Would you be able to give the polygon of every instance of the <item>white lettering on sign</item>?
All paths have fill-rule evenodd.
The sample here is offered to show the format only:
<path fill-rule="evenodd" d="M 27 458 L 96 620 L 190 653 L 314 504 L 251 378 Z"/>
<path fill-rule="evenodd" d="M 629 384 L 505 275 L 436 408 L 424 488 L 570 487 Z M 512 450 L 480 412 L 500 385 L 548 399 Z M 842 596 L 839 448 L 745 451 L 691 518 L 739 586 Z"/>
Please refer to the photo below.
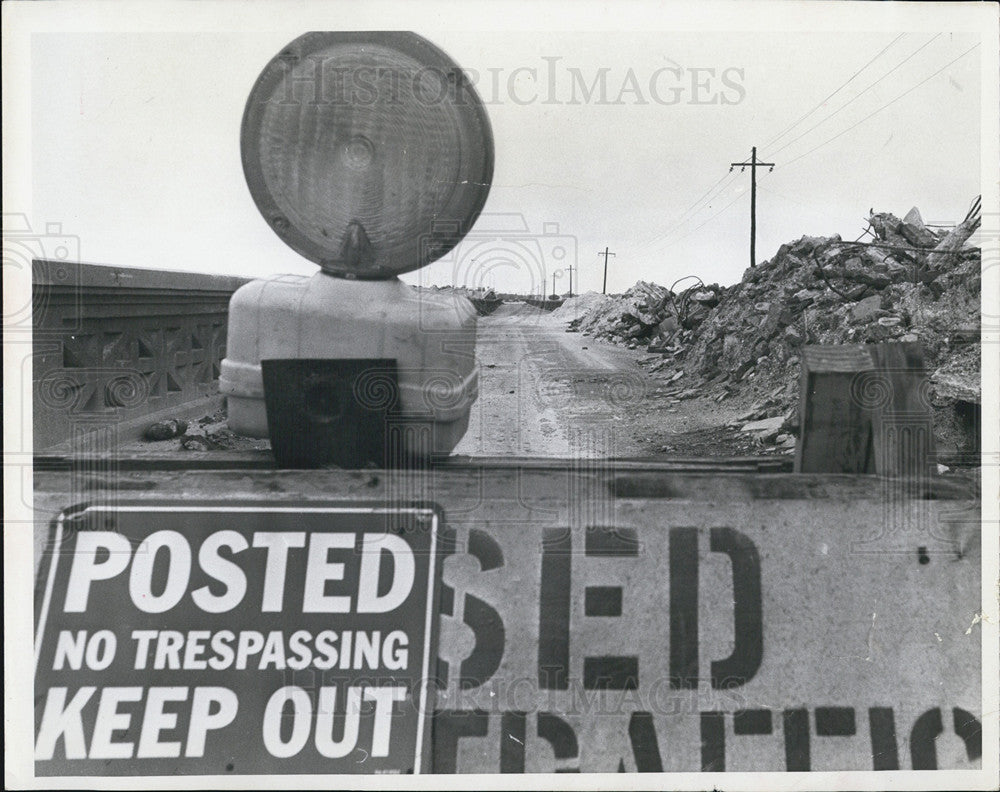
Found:
<path fill-rule="evenodd" d="M 177 712 L 164 712 L 164 706 L 167 702 L 186 701 L 188 694 L 188 687 L 159 687 L 150 689 L 143 718 L 137 755 L 141 757 L 160 758 L 172 758 L 179 757 L 181 752 L 181 743 L 177 741 L 159 742 L 159 736 L 162 731 L 175 728 L 177 723 Z"/>
<path fill-rule="evenodd" d="M 136 607 L 145 612 L 154 613 L 162 613 L 171 609 L 179 603 L 185 592 L 190 575 L 192 562 L 190 545 L 181 533 L 171 530 L 156 531 L 141 542 L 136 550 L 129 581 L 129 590 L 131 598 Z M 152 577 L 157 554 L 161 549 L 166 550 L 168 565 L 167 581 L 163 592 L 157 596 L 152 593 Z"/>
<path fill-rule="evenodd" d="M 238 710 L 239 700 L 235 692 L 225 687 L 197 687 L 194 692 L 190 723 L 185 753 L 187 757 L 204 757 L 207 735 L 209 731 L 221 729 L 234 721 Z M 212 710 L 214 705 L 219 706 L 213 714 Z"/>
<path fill-rule="evenodd" d="M 309 613 L 349 613 L 351 609 L 351 600 L 350 596 L 326 595 L 326 582 L 343 580 L 345 565 L 341 562 L 328 561 L 330 549 L 353 549 L 355 544 L 355 534 L 329 533 L 313 535 L 310 540 L 304 587 L 303 611 Z"/>
<path fill-rule="evenodd" d="M 86 611 L 89 597 L 90 586 L 93 581 L 110 579 L 120 574 L 127 568 L 131 555 L 131 547 L 128 540 L 119 534 L 109 531 L 81 532 L 76 539 L 76 546 L 68 582 L 64 611 L 81 613 Z M 101 550 L 107 552 L 107 558 L 99 563 L 97 559 Z"/>
<path fill-rule="evenodd" d="M 326 758 L 341 758 L 352 752 L 357 743 L 362 699 L 375 702 L 374 732 L 370 757 L 388 757 L 394 703 L 406 700 L 406 688 L 402 686 L 350 686 L 347 691 L 343 732 L 340 740 L 334 741 L 332 735 L 337 689 L 324 685 L 320 689 L 314 741 L 317 751 Z M 276 691 L 269 700 L 264 713 L 262 732 L 265 747 L 271 755 L 280 758 L 294 757 L 303 750 L 309 739 L 314 718 L 312 700 L 306 690 L 296 686 L 285 686 Z M 286 740 L 281 733 L 282 718 L 287 717 L 286 706 L 290 702 L 292 711 L 292 730 Z"/>
<path fill-rule="evenodd" d="M 385 613 L 400 607 L 410 595 L 415 581 L 415 560 L 409 543 L 394 534 L 363 534 L 360 554 L 354 552 L 357 536 L 354 532 L 312 533 L 308 538 L 307 561 L 302 585 L 302 613 Z M 135 607 L 146 613 L 166 613 L 181 603 L 190 585 L 193 562 L 192 546 L 184 535 L 171 529 L 153 532 L 138 545 L 134 554 L 127 538 L 110 531 L 87 531 L 78 536 L 63 611 L 80 613 L 86 611 L 92 584 L 121 575 L 129 568 L 129 595 Z M 267 550 L 260 606 L 261 612 L 281 612 L 284 604 L 289 550 L 307 547 L 305 532 L 254 532 L 252 546 L 237 531 L 227 530 L 210 533 L 198 548 L 197 563 L 201 570 L 224 587 L 223 593 L 213 594 L 208 585 L 190 592 L 191 601 L 205 613 L 229 613 L 242 602 L 247 593 L 247 575 L 239 565 L 219 555 L 222 547 L 237 555 L 251 548 Z M 361 557 L 355 599 L 347 592 L 329 592 L 330 585 L 345 580 L 346 560 Z M 393 572 L 387 593 L 379 594 L 382 565 L 387 556 L 392 558 Z M 159 593 L 154 593 L 154 569 L 158 563 L 165 563 L 166 581 Z M 331 552 L 342 551 L 342 560 L 330 560 Z"/>
<path fill-rule="evenodd" d="M 71 631 L 61 630 L 57 641 L 53 664 L 53 670 L 62 670 L 65 663 L 70 670 L 81 670 L 85 660 L 88 670 L 103 670 L 109 667 L 116 655 L 117 639 L 113 631 L 105 629 L 95 633 L 88 639 L 86 630 L 80 630 L 74 635 Z"/>
<path fill-rule="evenodd" d="M 82 712 L 95 698 L 96 687 L 86 686 L 76 691 L 67 703 L 68 689 L 64 687 L 53 687 L 48 690 L 35 749 L 35 759 L 53 759 L 57 743 L 62 738 L 67 759 L 121 759 L 178 757 L 182 747 L 179 741 L 160 741 L 161 732 L 176 728 L 180 708 L 169 705 L 186 704 L 189 692 L 187 687 L 151 687 L 145 690 L 141 687 L 106 687 L 100 690 L 90 746 L 86 746 Z M 236 693 L 228 688 L 206 686 L 194 688 L 184 755 L 188 757 L 204 756 L 208 733 L 228 726 L 236 717 L 239 702 Z M 118 738 L 132 730 L 132 713 L 121 711 L 120 705 L 142 701 L 145 696 L 137 751 L 134 742 Z"/>
<path fill-rule="evenodd" d="M 121 703 L 141 701 L 143 692 L 140 686 L 130 687 L 107 687 L 102 690 L 93 732 L 89 755 L 90 759 L 126 759 L 131 757 L 135 744 L 130 741 L 115 741 L 115 732 L 129 732 L 131 724 L 131 713 L 118 711 Z"/>
<path fill-rule="evenodd" d="M 208 668 L 214 669 L 301 670 L 311 667 L 322 670 L 337 668 L 348 670 L 406 670 L 409 663 L 409 637 L 403 630 L 394 630 L 383 637 L 382 631 L 322 631 L 315 636 L 307 630 L 297 630 L 287 637 L 283 631 L 263 632 L 248 630 L 238 632 L 195 630 L 184 633 L 174 630 L 132 630 L 131 637 L 135 643 L 134 669 L 202 671 Z M 59 669 L 65 656 L 70 668 L 76 668 L 73 658 L 85 636 L 75 638 L 67 632 L 56 660 Z"/>
<path fill-rule="evenodd" d="M 236 531 L 228 530 L 212 534 L 202 545 L 199 551 L 199 564 L 203 571 L 226 586 L 226 594 L 219 596 L 212 595 L 208 585 L 193 592 L 192 597 L 196 605 L 206 612 L 215 613 L 227 612 L 237 606 L 245 595 L 247 584 L 246 576 L 240 566 L 233 562 L 219 556 L 218 552 L 221 547 L 228 547 L 235 555 L 249 548 L 246 539 Z"/>
<path fill-rule="evenodd" d="M 319 753 L 326 758 L 341 758 L 348 755 L 353 750 L 357 743 L 359 728 L 362 690 L 359 686 L 348 687 L 345 715 L 341 740 L 333 740 L 333 722 L 336 709 L 337 687 L 324 687 L 320 691 L 316 730 L 316 746 Z"/>
<path fill-rule="evenodd" d="M 391 534 L 379 535 L 368 534 L 363 537 L 363 545 L 357 609 L 358 613 L 385 613 L 398 607 L 405 601 L 413 586 L 415 571 L 415 565 L 412 551 L 407 543 L 399 537 Z M 392 555 L 395 566 L 390 591 L 382 597 L 377 592 L 384 549 Z"/>
<path fill-rule="evenodd" d="M 307 535 L 303 532 L 256 532 L 253 537 L 254 548 L 267 547 L 267 556 L 261 612 L 280 612 L 283 606 L 286 572 L 289 548 L 304 548 Z"/>

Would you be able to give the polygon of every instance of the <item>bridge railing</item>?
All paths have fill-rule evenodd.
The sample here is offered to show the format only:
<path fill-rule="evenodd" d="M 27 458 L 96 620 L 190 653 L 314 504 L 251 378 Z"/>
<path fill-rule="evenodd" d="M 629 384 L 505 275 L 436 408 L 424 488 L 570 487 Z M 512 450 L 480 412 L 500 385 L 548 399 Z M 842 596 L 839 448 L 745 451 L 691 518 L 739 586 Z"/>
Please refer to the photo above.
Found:
<path fill-rule="evenodd" d="M 114 427 L 119 438 L 139 433 L 146 424 L 161 417 L 188 416 L 218 408 L 219 365 L 225 353 L 229 296 L 247 279 L 206 274 L 35 260 L 32 269 L 32 329 L 33 351 L 30 362 L 33 385 L 34 449 L 38 451 L 73 444 L 74 438 L 100 427 Z"/>

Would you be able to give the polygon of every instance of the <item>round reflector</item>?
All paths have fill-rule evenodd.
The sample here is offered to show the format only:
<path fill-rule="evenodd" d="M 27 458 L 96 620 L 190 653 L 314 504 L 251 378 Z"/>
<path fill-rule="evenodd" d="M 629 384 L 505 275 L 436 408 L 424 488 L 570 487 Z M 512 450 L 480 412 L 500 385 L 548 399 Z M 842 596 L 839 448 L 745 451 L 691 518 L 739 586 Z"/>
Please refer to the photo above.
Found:
<path fill-rule="evenodd" d="M 311 32 L 292 41 L 266 66 L 250 93 L 242 122 L 241 147 L 244 172 L 254 201 L 271 227 L 289 246 L 333 275 L 380 280 L 419 268 L 447 253 L 471 228 L 486 201 L 493 173 L 492 129 L 480 99 L 457 65 L 442 51 L 413 32 Z"/>

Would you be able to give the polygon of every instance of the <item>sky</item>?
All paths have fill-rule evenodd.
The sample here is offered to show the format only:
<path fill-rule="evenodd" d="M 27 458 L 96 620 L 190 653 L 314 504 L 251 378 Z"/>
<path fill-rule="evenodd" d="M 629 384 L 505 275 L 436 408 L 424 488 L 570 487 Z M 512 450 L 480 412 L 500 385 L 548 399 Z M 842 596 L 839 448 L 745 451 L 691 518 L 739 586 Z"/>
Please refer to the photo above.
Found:
<path fill-rule="evenodd" d="M 980 36 L 907 22 L 884 29 L 821 32 L 670 30 L 670 15 L 652 14 L 647 30 L 560 31 L 558 24 L 509 31 L 412 26 L 478 79 L 497 148 L 493 184 L 480 221 L 451 257 L 403 277 L 410 283 L 492 286 L 502 291 L 541 292 L 540 278 L 565 293 L 572 264 L 574 292 L 602 289 L 603 249 L 610 248 L 606 290 L 619 293 L 640 279 L 669 285 L 688 274 L 725 285 L 738 282 L 749 260 L 750 171 L 730 173 L 730 163 L 748 160 L 753 145 L 775 171 L 758 170 L 756 259 L 769 259 L 781 244 L 806 234 L 859 237 L 870 208 L 902 215 L 916 205 L 927 222 L 960 221 L 980 188 Z M 31 222 L 35 229 L 54 222 L 78 242 L 80 260 L 119 266 L 152 267 L 259 277 L 283 272 L 309 274 L 317 267 L 286 246 L 267 226 L 250 197 L 240 163 L 239 130 L 247 95 L 259 72 L 295 34 L 284 29 L 270 32 L 35 32 L 30 43 Z M 486 239 L 502 264 L 478 280 L 469 261 Z"/>

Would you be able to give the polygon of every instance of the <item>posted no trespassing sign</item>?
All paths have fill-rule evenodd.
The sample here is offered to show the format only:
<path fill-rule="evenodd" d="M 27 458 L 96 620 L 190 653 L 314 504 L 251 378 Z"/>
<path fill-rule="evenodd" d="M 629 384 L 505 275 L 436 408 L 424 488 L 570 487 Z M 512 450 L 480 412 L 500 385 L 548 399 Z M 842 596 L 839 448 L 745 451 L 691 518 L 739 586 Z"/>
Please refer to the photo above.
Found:
<path fill-rule="evenodd" d="M 215 504 L 124 504 L 113 507 L 91 506 L 59 517 L 39 603 L 35 656 L 35 766 L 37 775 L 105 775 L 428 772 L 431 663 L 436 656 L 435 594 L 440 577 L 440 512 L 429 506 L 406 508 L 349 504 Z"/>

